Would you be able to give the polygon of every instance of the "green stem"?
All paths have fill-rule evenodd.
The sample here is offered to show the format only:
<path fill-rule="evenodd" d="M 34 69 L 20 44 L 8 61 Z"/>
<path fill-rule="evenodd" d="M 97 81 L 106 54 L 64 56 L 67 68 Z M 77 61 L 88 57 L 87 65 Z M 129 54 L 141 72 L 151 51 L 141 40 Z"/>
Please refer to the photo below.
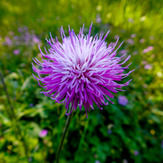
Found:
<path fill-rule="evenodd" d="M 28 163 L 29 161 L 29 159 L 27 146 L 23 136 L 22 137 L 22 132 L 18 124 L 18 121 L 16 115 L 14 111 L 14 109 L 11 103 L 10 97 L 5 83 L 4 80 L 4 78 L 2 73 L 0 70 L 0 76 L 2 83 L 2 84 L 4 88 L 4 89 L 7 99 L 10 109 L 10 112 L 8 109 L 7 111 L 9 115 L 10 115 L 13 122 L 14 125 L 15 123 L 15 134 L 16 132 L 18 136 L 20 141 L 21 141 L 24 148 L 25 155 Z"/>
<path fill-rule="evenodd" d="M 68 129 L 70 125 L 71 119 L 72 121 L 73 113 L 74 112 L 73 110 L 71 114 L 67 116 L 67 118 L 65 126 L 61 139 L 57 152 L 56 157 L 56 163 L 59 163 L 59 155 L 64 142 L 64 140 L 68 131 Z"/>

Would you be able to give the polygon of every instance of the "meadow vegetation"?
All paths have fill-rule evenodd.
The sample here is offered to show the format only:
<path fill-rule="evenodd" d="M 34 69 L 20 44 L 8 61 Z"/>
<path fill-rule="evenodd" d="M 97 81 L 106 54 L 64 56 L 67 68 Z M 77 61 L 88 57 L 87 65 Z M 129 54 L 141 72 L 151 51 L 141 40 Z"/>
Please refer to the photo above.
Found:
<path fill-rule="evenodd" d="M 11 102 L 9 106 L 3 84 L 0 80 L 0 163 L 20 163 L 30 162 L 34 163 L 51 162 L 55 160 L 56 153 L 65 123 L 66 118 L 65 114 L 66 110 L 64 106 L 39 93 L 43 90 L 32 76 L 33 71 L 31 64 L 33 57 L 41 58 L 38 46 L 39 44 L 43 50 L 44 46 L 48 47 L 45 38 L 50 38 L 49 33 L 61 40 L 60 35 L 60 28 L 62 24 L 68 36 L 68 24 L 72 27 L 77 34 L 81 25 L 85 24 L 85 33 L 87 33 L 91 22 L 93 22 L 92 35 L 102 32 L 111 31 L 106 41 L 109 43 L 116 41 L 117 37 L 121 37 L 119 43 L 125 41 L 118 51 L 118 56 L 125 52 L 131 56 L 130 62 L 132 62 L 130 69 L 136 69 L 124 82 L 130 79 L 133 79 L 129 86 L 125 88 L 126 92 L 118 92 L 113 100 L 114 104 L 110 104 L 102 110 L 96 108 L 88 113 L 88 120 L 86 117 L 85 110 L 81 111 L 77 110 L 74 115 L 60 158 L 62 163 L 83 163 L 87 162 L 92 163 L 133 163 L 159 163 L 163 162 L 163 56 L 163 0 L 148 0 L 144 1 L 138 0 L 101 0 L 69 0 L 39 0 L 41 1 L 23 0 L 19 1 L 13 0 L 0 0 L 0 71 L 2 72 Z M 11 104 L 15 113 L 16 119 L 15 119 L 12 111 Z M 122 99 L 127 100 L 124 104 Z"/>

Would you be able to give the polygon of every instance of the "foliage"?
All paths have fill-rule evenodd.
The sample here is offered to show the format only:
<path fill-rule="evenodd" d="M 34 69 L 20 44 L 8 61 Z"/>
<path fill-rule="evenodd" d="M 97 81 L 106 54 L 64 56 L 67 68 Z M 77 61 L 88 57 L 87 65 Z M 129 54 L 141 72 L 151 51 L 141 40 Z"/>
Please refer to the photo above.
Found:
<path fill-rule="evenodd" d="M 100 161 L 101 163 L 106 162 L 117 163 L 134 162 L 139 163 L 148 162 L 159 163 L 163 161 L 163 94 L 163 73 L 162 69 L 163 65 L 162 57 L 163 31 L 162 25 L 163 15 L 162 0 L 155 1 L 149 0 L 145 1 L 109 0 L 98 1 L 84 0 L 80 1 L 72 0 L 68 1 L 64 0 L 54 1 L 50 0 L 32 1 L 23 0 L 18 3 L 16 0 L 4 1 L 6 0 L 0 0 L 0 47 L 1 51 L 0 56 L 0 68 L 4 75 L 4 79 L 18 120 L 17 123 L 11 116 L 3 85 L 0 81 L 0 162 L 7 163 L 26 162 L 24 146 L 19 136 L 17 125 L 20 127 L 22 135 L 27 145 L 29 158 L 28 162 L 54 162 L 56 153 L 62 133 L 66 118 L 64 106 L 56 103 L 49 98 L 40 93 L 41 91 L 36 81 L 32 76 L 31 62 L 33 57 L 40 57 L 39 51 L 37 45 L 45 45 L 44 37 L 49 37 L 49 31 L 54 36 L 59 36 L 59 29 L 62 24 L 65 30 L 69 24 L 77 33 L 84 22 L 87 28 L 93 20 L 93 35 L 102 31 L 112 30 L 107 42 L 115 42 L 116 35 L 120 36 L 120 41 L 124 41 L 118 55 L 124 50 L 131 55 L 132 64 L 130 68 L 135 70 L 130 76 L 133 80 L 125 92 L 119 93 L 113 100 L 115 104 L 104 107 L 103 111 L 96 109 L 88 114 L 88 119 L 86 118 L 84 109 L 83 112 L 76 111 L 70 126 L 69 133 L 66 139 L 65 144 L 60 157 L 62 163 L 71 162 L 88 162 L 92 163 Z M 123 106 L 118 103 L 118 96 L 124 95 L 129 101 L 127 105 Z M 44 128 L 49 133 L 44 137 L 40 137 L 39 134 Z"/>

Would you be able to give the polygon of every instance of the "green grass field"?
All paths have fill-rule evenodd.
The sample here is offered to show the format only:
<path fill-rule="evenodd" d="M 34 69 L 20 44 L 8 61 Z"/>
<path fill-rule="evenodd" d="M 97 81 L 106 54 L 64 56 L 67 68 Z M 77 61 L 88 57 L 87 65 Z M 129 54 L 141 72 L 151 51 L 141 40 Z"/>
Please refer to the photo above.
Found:
<path fill-rule="evenodd" d="M 111 103 L 102 110 L 96 108 L 88 113 L 87 119 L 84 110 L 77 110 L 73 118 L 62 150 L 60 156 L 60 163 L 155 163 L 159 163 L 163 162 L 163 0 L 148 0 L 144 1 L 138 0 L 92 0 L 39 0 L 24 0 L 20 1 L 12 0 L 0 0 L 0 68 L 11 102 L 11 106 L 8 102 L 2 81 L 0 79 L 0 163 L 24 163 L 28 162 L 37 163 L 51 163 L 55 161 L 57 150 L 67 116 L 65 114 L 66 110 L 64 105 L 59 104 L 40 93 L 42 90 L 38 85 L 37 81 L 32 76 L 33 72 L 31 64 L 33 57 L 41 58 L 38 46 L 39 44 L 43 50 L 44 46 L 48 47 L 45 38 L 50 38 L 50 33 L 61 41 L 60 32 L 61 25 L 68 36 L 68 24 L 78 33 L 84 22 L 85 26 L 84 34 L 88 32 L 91 22 L 93 22 L 92 35 L 97 33 L 111 31 L 107 39 L 108 44 L 116 41 L 117 36 L 121 37 L 119 43 L 125 41 L 117 53 L 119 57 L 124 51 L 131 56 L 130 62 L 132 62 L 130 69 L 136 69 L 124 82 L 133 79 L 129 86 L 125 88 L 126 92 L 120 92 L 116 94 L 113 100 L 114 104 Z M 127 105 L 123 106 L 118 101 L 119 96 L 125 96 L 128 100 Z M 45 135 L 40 136 L 43 131 L 46 131 Z M 16 118 L 15 118 L 12 110 L 14 110 Z"/>

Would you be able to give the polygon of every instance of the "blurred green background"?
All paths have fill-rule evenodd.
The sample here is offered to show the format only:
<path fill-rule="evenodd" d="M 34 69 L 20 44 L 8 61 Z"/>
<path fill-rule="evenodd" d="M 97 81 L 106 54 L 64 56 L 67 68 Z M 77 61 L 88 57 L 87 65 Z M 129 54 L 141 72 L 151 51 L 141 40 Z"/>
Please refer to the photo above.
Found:
<path fill-rule="evenodd" d="M 0 0 L 0 70 L 2 71 L 8 92 L 17 118 L 13 118 L 13 114 L 7 101 L 2 82 L 0 80 L 0 163 L 23 163 L 27 162 L 38 163 L 50 163 L 54 162 L 57 149 L 62 133 L 66 118 L 64 106 L 56 103 L 49 98 L 39 93 L 42 89 L 38 86 L 37 82 L 32 76 L 33 71 L 31 67 L 32 57 L 40 58 L 40 53 L 38 47 L 38 43 L 42 48 L 47 45 L 45 38 L 49 38 L 50 31 L 54 37 L 56 36 L 60 39 L 60 27 L 63 26 L 67 35 L 68 24 L 72 27 L 77 34 L 80 28 L 85 22 L 85 34 L 93 21 L 92 35 L 111 30 L 107 42 L 114 42 L 118 36 L 124 43 L 118 52 L 118 56 L 125 52 L 131 55 L 131 59 L 132 65 L 129 67 L 136 70 L 126 80 L 133 79 L 129 86 L 125 88 L 126 92 L 119 92 L 113 100 L 114 105 L 110 104 L 102 111 L 97 108 L 89 113 L 87 120 L 84 110 L 81 112 L 77 110 L 70 125 L 70 129 L 60 156 L 61 163 L 142 163 L 159 163 L 163 162 L 163 53 L 163 0 L 148 0 L 144 1 L 138 0 L 79 0 L 23 0 L 19 1 L 15 0 Z M 126 103 L 123 103 L 122 96 Z"/>

